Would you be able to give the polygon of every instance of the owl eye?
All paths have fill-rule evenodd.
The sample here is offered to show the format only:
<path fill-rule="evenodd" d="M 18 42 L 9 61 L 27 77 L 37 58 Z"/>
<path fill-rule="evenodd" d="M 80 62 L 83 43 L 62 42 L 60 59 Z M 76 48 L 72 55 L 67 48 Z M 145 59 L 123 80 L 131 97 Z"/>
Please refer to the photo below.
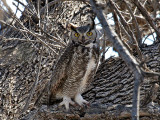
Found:
<path fill-rule="evenodd" d="M 87 32 L 87 36 L 92 36 L 93 33 L 91 32 Z"/>
<path fill-rule="evenodd" d="M 78 33 L 73 34 L 76 36 L 74 37 L 79 37 L 81 35 Z"/>

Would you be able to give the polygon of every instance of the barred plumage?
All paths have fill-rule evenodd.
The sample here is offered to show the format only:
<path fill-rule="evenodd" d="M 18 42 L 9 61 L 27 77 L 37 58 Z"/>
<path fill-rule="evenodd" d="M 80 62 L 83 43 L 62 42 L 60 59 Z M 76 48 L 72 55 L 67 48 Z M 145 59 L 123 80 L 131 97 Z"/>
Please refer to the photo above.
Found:
<path fill-rule="evenodd" d="M 81 95 L 85 90 L 86 88 L 93 78 L 97 68 L 99 60 L 99 45 L 97 39 L 96 41 L 97 34 L 96 36 L 96 31 L 94 27 L 94 23 L 84 26 L 80 27 L 76 27 L 72 25 L 70 25 L 71 30 L 71 35 L 70 42 L 68 46 L 56 64 L 53 71 L 53 76 L 52 78 L 46 86 L 39 97 L 36 102 L 36 104 L 41 104 L 45 101 L 48 103 L 52 102 L 56 99 L 62 99 L 63 97 L 63 101 L 59 105 L 64 105 L 67 110 L 69 109 L 69 104 L 74 104 L 74 103 L 71 99 L 72 97 L 75 101 L 75 102 L 79 104 L 80 106 L 86 103 L 88 103 Z"/>

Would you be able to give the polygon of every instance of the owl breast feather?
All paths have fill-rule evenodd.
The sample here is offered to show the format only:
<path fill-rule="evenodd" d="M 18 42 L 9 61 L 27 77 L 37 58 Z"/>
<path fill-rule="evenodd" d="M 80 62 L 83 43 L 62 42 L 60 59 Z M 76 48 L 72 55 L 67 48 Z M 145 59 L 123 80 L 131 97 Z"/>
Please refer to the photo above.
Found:
<path fill-rule="evenodd" d="M 90 79 L 92 71 L 93 73 L 96 68 L 96 64 L 97 65 L 95 61 L 95 58 L 93 56 L 92 49 L 89 54 L 90 58 L 87 64 L 87 65 L 86 71 L 83 77 L 78 91 L 80 92 L 78 93 L 83 93 L 85 88 L 86 88 L 86 87 L 88 80 L 89 79 Z"/>

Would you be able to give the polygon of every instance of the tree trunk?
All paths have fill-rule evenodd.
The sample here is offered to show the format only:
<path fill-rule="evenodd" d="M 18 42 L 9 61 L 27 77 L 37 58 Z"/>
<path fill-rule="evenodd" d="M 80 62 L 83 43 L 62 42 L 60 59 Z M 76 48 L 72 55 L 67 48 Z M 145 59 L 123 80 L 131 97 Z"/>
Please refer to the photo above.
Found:
<path fill-rule="evenodd" d="M 93 81 L 84 94 L 83 93 L 84 98 L 90 102 L 90 106 L 86 107 L 72 106 L 69 112 L 66 112 L 65 109 L 58 106 L 59 100 L 53 105 L 49 106 L 43 105 L 38 108 L 34 106 L 35 101 L 47 82 L 50 80 L 54 64 L 57 59 L 69 42 L 69 31 L 67 28 L 68 23 L 72 22 L 78 25 L 82 25 L 89 22 L 89 16 L 95 17 L 89 3 L 88 2 L 76 1 L 65 1 L 61 2 L 56 0 L 52 1 L 48 0 L 48 4 L 42 1 L 38 4 L 38 1 L 32 0 L 25 9 L 20 19 L 14 18 L 8 23 L 2 20 L 0 21 L 5 27 L 0 31 L 1 35 L 0 46 L 0 119 L 24 119 L 29 120 L 33 119 L 38 120 L 60 119 L 75 120 L 95 120 L 99 119 L 102 120 L 131 119 L 131 113 L 132 109 L 134 77 L 132 72 L 123 60 L 119 57 L 111 57 L 100 63 L 98 70 Z M 150 70 L 156 72 L 160 72 L 160 46 L 159 35 L 151 46 L 143 44 L 135 47 L 134 41 L 130 41 L 130 38 L 137 40 L 140 35 L 136 30 L 135 20 L 132 24 L 127 24 L 124 27 L 125 21 L 131 21 L 127 14 L 123 14 L 127 8 L 125 3 L 116 1 L 114 1 L 119 7 L 119 11 L 122 11 L 124 19 L 123 23 L 118 21 L 117 24 L 113 25 L 113 28 L 118 29 L 117 33 L 130 51 L 133 57 L 137 59 L 144 70 L 150 72 Z M 140 100 L 140 118 L 144 120 L 157 119 L 160 117 L 160 96 L 159 85 L 160 77 L 153 76 L 151 77 L 146 77 L 141 86 Z M 139 17 L 140 14 L 133 2 L 129 1 L 135 11 L 135 17 L 139 28 L 141 28 L 141 38 L 146 35 L 153 34 L 153 29 L 148 32 L 149 26 L 143 17 Z M 103 1 L 97 2 L 99 9 L 103 9 L 104 14 L 114 13 L 115 15 L 114 21 L 116 22 L 116 16 L 118 11 L 111 9 L 105 6 L 109 3 L 107 1 L 104 5 Z M 105 54 L 106 46 L 107 44 L 108 46 L 107 35 L 105 39 L 100 39 L 103 44 L 103 50 L 102 54 Z M 156 10 L 152 10 L 153 6 L 149 6 L 147 1 L 144 6 L 150 14 L 154 11 L 154 15 Z M 158 27 L 158 23 L 155 19 L 156 31 Z M 145 60 L 140 59 L 143 56 L 147 56 Z M 138 52 L 139 47 L 142 54 L 140 58 L 139 50 Z M 141 43 L 143 41 L 137 41 Z M 153 28 L 155 27 L 153 23 Z"/>

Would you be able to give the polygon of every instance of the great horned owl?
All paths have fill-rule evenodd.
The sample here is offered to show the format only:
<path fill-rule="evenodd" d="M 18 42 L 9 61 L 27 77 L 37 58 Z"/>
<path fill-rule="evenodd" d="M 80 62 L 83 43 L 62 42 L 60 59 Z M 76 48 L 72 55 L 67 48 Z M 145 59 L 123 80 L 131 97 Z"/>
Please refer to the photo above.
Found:
<path fill-rule="evenodd" d="M 97 40 L 96 39 L 97 35 L 96 34 L 95 25 L 93 21 L 92 24 L 84 25 L 86 26 L 76 27 L 72 24 L 70 25 L 71 35 L 70 42 L 68 46 L 58 60 L 58 61 L 55 66 L 53 72 L 53 76 L 42 92 L 42 93 L 39 97 L 36 102 L 36 104 L 42 103 L 44 101 L 48 100 L 49 103 L 52 102 L 57 99 L 63 99 L 63 101 L 59 104 L 60 106 L 64 105 L 67 110 L 69 109 L 69 104 L 73 104 L 76 102 L 78 104 L 81 106 L 88 103 L 81 95 L 85 90 L 93 78 L 97 68 L 99 60 L 99 45 Z M 72 100 L 73 98 L 75 102 L 74 103 Z"/>

